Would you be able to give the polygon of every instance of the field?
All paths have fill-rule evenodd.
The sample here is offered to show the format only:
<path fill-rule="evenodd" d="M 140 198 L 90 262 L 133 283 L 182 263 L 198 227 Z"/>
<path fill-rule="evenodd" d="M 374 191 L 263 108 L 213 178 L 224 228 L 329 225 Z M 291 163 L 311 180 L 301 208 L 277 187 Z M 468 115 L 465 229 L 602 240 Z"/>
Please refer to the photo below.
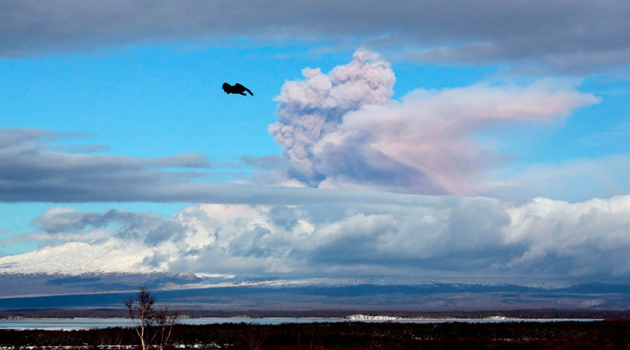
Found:
<path fill-rule="evenodd" d="M 313 350 L 336 349 L 340 350 L 379 349 L 401 350 L 406 349 L 630 349 L 630 319 L 585 322 L 534 322 L 472 323 L 409 324 L 388 322 L 380 323 L 368 323 L 360 322 L 259 325 L 245 323 L 195 326 L 177 325 L 173 331 L 174 346 L 181 348 L 199 348 L 289 350 Z M 136 348 L 137 339 L 132 330 L 127 328 L 108 328 L 82 331 L 0 330 L 0 347 L 4 349 L 57 349 L 63 347 L 70 349 L 111 349 Z"/>

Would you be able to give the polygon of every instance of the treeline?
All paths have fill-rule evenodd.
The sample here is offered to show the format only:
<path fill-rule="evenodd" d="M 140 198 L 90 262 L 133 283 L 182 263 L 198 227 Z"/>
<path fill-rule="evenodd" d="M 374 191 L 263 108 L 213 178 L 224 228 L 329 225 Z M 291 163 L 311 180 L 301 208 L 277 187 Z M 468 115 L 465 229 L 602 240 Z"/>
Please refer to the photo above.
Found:
<path fill-rule="evenodd" d="M 241 324 L 217 324 L 196 326 L 178 325 L 173 330 L 174 345 L 189 348 L 196 347 L 230 349 L 293 350 L 333 350 L 388 349 L 395 350 L 420 349 L 625 349 L 630 347 L 630 320 L 611 320 L 587 322 L 523 322 L 501 323 L 438 323 L 428 324 L 348 322 L 269 325 Z M 137 340 L 131 328 L 110 328 L 84 331 L 0 330 L 0 347 L 15 349 L 48 349 L 67 345 L 77 349 L 104 349 L 112 346 L 122 348 L 135 345 Z"/>
<path fill-rule="evenodd" d="M 495 316 L 529 319 L 556 318 L 589 319 L 615 319 L 630 318 L 630 310 L 574 310 L 552 309 L 540 309 L 536 310 L 529 309 L 525 310 L 510 310 L 500 311 L 494 310 L 472 311 L 443 311 L 437 312 L 415 311 L 391 311 L 383 310 L 377 311 L 355 310 L 321 310 L 299 311 L 267 310 L 235 311 L 189 310 L 178 310 L 183 317 L 197 318 L 206 317 L 231 317 L 244 316 L 253 318 L 278 317 L 296 318 L 301 317 L 343 317 L 355 314 L 363 314 L 377 316 L 393 316 L 405 318 L 484 318 Z M 0 318 L 101 318 L 128 317 L 128 311 L 120 309 L 67 310 L 63 309 L 33 309 L 29 310 L 12 310 L 0 311 Z"/>

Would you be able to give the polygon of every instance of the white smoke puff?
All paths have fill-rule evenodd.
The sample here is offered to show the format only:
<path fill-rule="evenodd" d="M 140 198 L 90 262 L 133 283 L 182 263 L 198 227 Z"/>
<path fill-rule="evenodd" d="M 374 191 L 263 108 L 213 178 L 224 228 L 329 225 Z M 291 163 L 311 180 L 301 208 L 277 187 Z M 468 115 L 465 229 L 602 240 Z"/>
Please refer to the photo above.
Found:
<path fill-rule="evenodd" d="M 342 119 L 343 115 L 350 111 L 356 110 L 365 105 L 386 103 L 392 96 L 395 77 L 390 65 L 376 54 L 365 50 L 357 50 L 353 56 L 353 61 L 346 65 L 336 67 L 328 74 L 324 74 L 318 69 L 303 69 L 304 81 L 290 81 L 285 83 L 280 94 L 276 99 L 280 103 L 276 114 L 279 121 L 269 126 L 269 130 L 279 144 L 284 147 L 284 155 L 289 159 L 291 175 L 314 186 L 325 177 L 316 171 L 313 160 L 312 146 L 325 136 L 336 130 Z"/>

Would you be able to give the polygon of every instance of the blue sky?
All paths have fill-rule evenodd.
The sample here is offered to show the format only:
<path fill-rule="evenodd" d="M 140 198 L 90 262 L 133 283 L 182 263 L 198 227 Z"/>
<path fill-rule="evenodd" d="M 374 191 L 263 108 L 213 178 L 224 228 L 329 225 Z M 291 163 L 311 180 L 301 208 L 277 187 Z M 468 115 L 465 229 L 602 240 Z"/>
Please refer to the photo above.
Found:
<path fill-rule="evenodd" d="M 306 276 L 403 273 L 411 276 L 442 272 L 484 275 L 550 275 L 560 278 L 600 278 L 626 278 L 630 268 L 610 269 L 608 255 L 621 267 L 630 263 L 619 251 L 630 246 L 629 183 L 625 172 L 630 164 L 630 78 L 629 5 L 621 1 L 603 1 L 595 10 L 589 1 L 504 2 L 489 1 L 482 3 L 400 1 L 396 7 L 369 0 L 359 8 L 352 2 L 307 1 L 283 8 L 281 1 L 266 4 L 246 0 L 227 2 L 156 2 L 151 10 L 136 2 L 4 2 L 0 7 L 8 20 L 0 25 L 0 183 L 0 264 L 7 272 L 46 271 L 44 261 L 82 245 L 95 253 L 114 243 L 124 246 L 121 256 L 140 250 L 146 260 L 128 262 L 124 271 L 159 271 L 261 275 Z M 254 97 L 227 95 L 220 88 L 224 81 L 242 83 L 254 92 Z M 333 245 L 355 245 L 346 262 L 336 259 Z M 597 214 L 601 224 L 575 233 L 576 223 Z M 456 247 L 465 236 L 475 243 L 469 247 Z M 412 223 L 417 214 L 426 219 L 424 224 Z M 486 228 L 478 215 L 488 215 Z M 423 253 L 413 254 L 408 245 Z"/>

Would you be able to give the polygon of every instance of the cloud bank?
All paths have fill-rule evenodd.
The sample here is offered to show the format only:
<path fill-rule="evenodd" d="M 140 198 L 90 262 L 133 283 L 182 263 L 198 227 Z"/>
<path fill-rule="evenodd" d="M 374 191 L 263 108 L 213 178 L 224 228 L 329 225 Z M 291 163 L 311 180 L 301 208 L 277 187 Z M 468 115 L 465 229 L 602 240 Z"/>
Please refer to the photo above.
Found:
<path fill-rule="evenodd" d="M 204 179 L 211 165 L 202 154 L 183 154 L 153 158 L 143 158 L 121 155 L 87 154 L 50 150 L 58 148 L 60 139 L 80 136 L 69 133 L 58 133 L 38 129 L 20 128 L 0 128 L 0 202 L 177 202 L 243 204 L 270 204 L 275 203 L 292 204 L 325 203 L 333 202 L 352 203 L 367 201 L 405 203 L 417 201 L 411 196 L 396 196 L 392 194 L 349 190 L 337 191 L 308 188 L 293 188 L 278 186 L 263 186 L 229 183 L 216 183 Z M 246 159 L 244 163 L 255 163 L 260 160 Z M 260 163 L 249 165 L 260 167 Z"/>
<path fill-rule="evenodd" d="M 596 158 L 589 158 L 575 159 L 552 163 L 531 164 L 522 169 L 507 170 L 504 174 L 495 176 L 494 183 L 488 187 L 487 196 L 502 198 L 525 199 L 541 196 L 575 202 L 584 200 L 586 198 L 605 198 L 617 195 L 630 193 L 630 180 L 627 176 L 627 171 L 630 167 L 630 157 L 626 154 L 617 154 Z"/>
<path fill-rule="evenodd" d="M 387 276 L 394 277 L 451 276 L 519 277 L 601 281 L 625 279 L 630 275 L 630 237 L 627 233 L 630 222 L 630 196 L 619 196 L 606 199 L 596 199 L 575 203 L 539 198 L 520 204 L 485 198 L 445 197 L 424 197 L 416 204 L 400 205 L 367 203 L 351 205 L 224 205 L 212 204 L 189 206 L 171 217 L 159 216 L 152 213 L 115 210 L 100 212 L 79 211 L 63 207 L 51 209 L 34 220 L 40 231 L 34 235 L 44 246 L 33 252 L 0 258 L 0 272 L 139 272 L 160 271 L 234 275 L 244 277 L 258 276 L 303 277 L 345 277 Z M 107 263 L 112 259 L 119 259 L 116 264 Z"/>
<path fill-rule="evenodd" d="M 78 201 L 127 200 L 135 197 L 140 200 L 143 195 L 149 198 L 151 188 L 155 188 L 155 193 L 159 194 L 161 188 L 166 188 L 170 185 L 175 186 L 195 178 L 204 176 L 204 171 L 211 167 L 207 159 L 200 154 L 181 154 L 172 156 L 153 158 L 143 158 L 97 154 L 85 154 L 51 150 L 58 140 L 79 135 L 59 133 L 36 129 L 22 128 L 23 129 L 0 128 L 0 201 Z M 167 168 L 183 168 L 189 171 L 166 171 Z"/>
<path fill-rule="evenodd" d="M 404 96 L 401 101 L 391 100 L 395 76 L 388 63 L 373 52 L 358 50 L 349 64 L 338 66 L 326 75 L 316 68 L 303 70 L 304 80 L 286 82 L 278 98 L 277 122 L 268 128 L 282 148 L 290 165 L 289 176 L 310 186 L 325 188 L 365 188 L 397 192 L 470 195 L 475 194 L 475 184 L 480 181 L 484 171 L 500 163 L 500 157 L 481 147 L 474 137 L 476 132 L 497 124 L 523 122 L 548 122 L 554 117 L 567 115 L 577 108 L 598 103 L 599 99 L 590 94 L 577 91 L 571 85 L 548 82 L 541 82 L 526 86 L 481 84 L 437 91 L 418 89 Z"/>
<path fill-rule="evenodd" d="M 174 3 L 163 0 L 150 2 L 56 0 L 43 2 L 35 0 L 11 0 L 2 2 L 2 20 L 0 24 L 0 55 L 13 57 L 31 54 L 85 50 L 134 44 L 153 44 L 197 41 L 223 44 L 245 38 L 260 43 L 295 41 L 357 46 L 363 45 L 391 51 L 401 58 L 439 63 L 492 64 L 499 62 L 553 70 L 557 72 L 584 72 L 601 73 L 603 69 L 627 69 L 630 61 L 630 25 L 627 20 L 630 10 L 630 4 L 622 0 L 601 0 L 595 6 L 588 0 L 509 1 L 491 0 L 473 2 L 456 0 L 439 2 L 397 1 L 395 5 L 374 0 L 366 1 L 359 6 L 353 2 L 324 0 L 300 2 L 289 6 L 283 1 L 274 0 L 263 2 L 252 0 L 211 1 L 189 0 Z"/>

